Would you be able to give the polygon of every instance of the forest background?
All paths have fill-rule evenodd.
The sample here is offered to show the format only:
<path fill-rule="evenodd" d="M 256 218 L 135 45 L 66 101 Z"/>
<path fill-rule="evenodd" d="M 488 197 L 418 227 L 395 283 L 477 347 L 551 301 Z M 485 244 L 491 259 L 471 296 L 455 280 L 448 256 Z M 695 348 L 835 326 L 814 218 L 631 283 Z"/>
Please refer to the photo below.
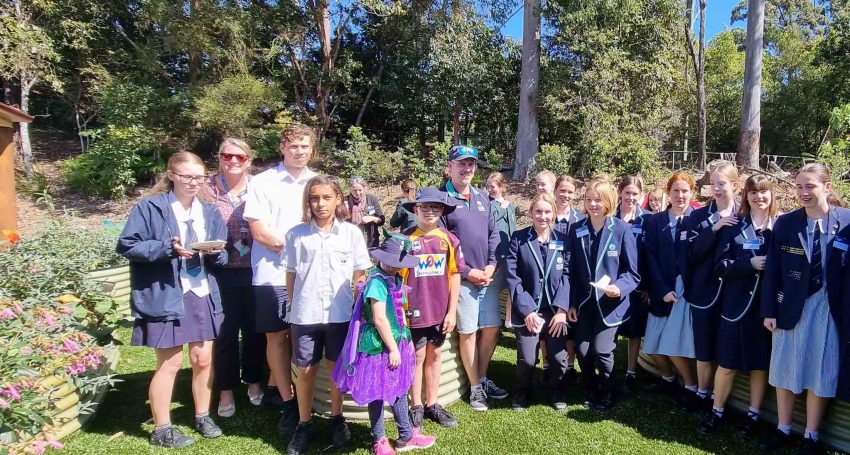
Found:
<path fill-rule="evenodd" d="M 61 164 L 67 183 L 84 192 L 122 198 L 162 170 L 169 153 L 185 148 L 211 158 L 223 136 L 244 137 L 264 160 L 276 158 L 280 128 L 299 121 L 315 126 L 321 141 L 317 168 L 340 176 L 360 175 L 385 184 L 412 176 L 422 185 L 438 181 L 449 146 L 460 142 L 480 148 L 491 169 L 511 169 L 516 158 L 520 76 L 523 64 L 520 39 L 508 35 L 505 25 L 530 5 L 517 0 L 217 0 L 0 0 L 0 101 L 19 106 L 36 117 L 37 128 L 75 136 L 80 150 Z M 582 177 L 601 172 L 613 175 L 641 172 L 650 180 L 659 178 L 661 170 L 694 161 L 698 151 L 698 12 L 724 1 L 640 0 L 549 0 L 541 4 L 539 91 L 536 96 L 539 146 L 529 170 L 545 168 Z M 812 158 L 828 162 L 836 175 L 847 177 L 850 112 L 850 2 L 846 0 L 777 0 L 766 2 L 762 56 L 760 165 L 767 168 L 769 160 L 787 169 Z M 715 26 L 704 48 L 705 146 L 709 158 L 734 157 L 740 132 L 745 63 L 746 29 Z M 748 6 L 744 0 L 731 13 L 727 23 L 746 26 Z M 22 146 L 22 174 L 32 179 L 39 178 Z"/>

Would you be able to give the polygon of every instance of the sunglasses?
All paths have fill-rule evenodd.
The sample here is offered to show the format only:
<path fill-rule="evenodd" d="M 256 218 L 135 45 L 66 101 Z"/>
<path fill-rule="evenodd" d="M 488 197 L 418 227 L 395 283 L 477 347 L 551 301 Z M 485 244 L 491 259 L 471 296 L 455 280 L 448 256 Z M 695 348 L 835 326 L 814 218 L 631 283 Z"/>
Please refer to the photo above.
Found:
<path fill-rule="evenodd" d="M 224 152 L 219 154 L 220 159 L 225 162 L 231 162 L 235 158 L 239 164 L 244 163 L 248 160 L 248 155 L 243 155 L 227 153 Z"/>

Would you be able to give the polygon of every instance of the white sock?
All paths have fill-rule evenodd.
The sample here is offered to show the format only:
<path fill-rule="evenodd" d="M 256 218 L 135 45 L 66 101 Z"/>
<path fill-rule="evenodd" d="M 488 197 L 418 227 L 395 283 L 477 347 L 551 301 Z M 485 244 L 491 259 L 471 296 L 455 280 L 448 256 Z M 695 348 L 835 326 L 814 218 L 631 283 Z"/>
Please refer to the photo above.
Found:
<path fill-rule="evenodd" d="M 662 376 L 662 379 L 667 382 L 670 383 L 674 382 L 675 380 L 675 376 L 673 375 L 669 375 L 671 376 Z"/>
<path fill-rule="evenodd" d="M 787 435 L 790 435 L 791 429 L 791 425 L 787 425 L 779 424 L 777 427 L 777 429 Z"/>
<path fill-rule="evenodd" d="M 698 392 L 698 388 L 697 385 L 685 385 L 685 389 L 686 389 L 692 392 L 696 393 Z"/>
<path fill-rule="evenodd" d="M 756 408 L 750 407 L 749 407 L 747 416 L 753 420 L 758 420 L 759 418 L 760 410 Z"/>
<path fill-rule="evenodd" d="M 720 408 L 716 407 L 713 407 L 713 413 L 720 417 L 722 417 L 724 413 L 725 408 L 721 407 Z"/>
<path fill-rule="evenodd" d="M 698 389 L 697 391 L 697 395 L 701 398 L 703 399 L 709 396 L 709 390 L 707 389 Z"/>
<path fill-rule="evenodd" d="M 636 376 L 636 371 L 634 370 L 627 370 L 626 372 L 626 376 L 632 376 L 632 377 Z"/>
<path fill-rule="evenodd" d="M 813 441 L 817 442 L 819 438 L 819 434 L 818 431 L 813 431 L 806 428 L 804 438 L 808 438 L 813 440 Z"/>

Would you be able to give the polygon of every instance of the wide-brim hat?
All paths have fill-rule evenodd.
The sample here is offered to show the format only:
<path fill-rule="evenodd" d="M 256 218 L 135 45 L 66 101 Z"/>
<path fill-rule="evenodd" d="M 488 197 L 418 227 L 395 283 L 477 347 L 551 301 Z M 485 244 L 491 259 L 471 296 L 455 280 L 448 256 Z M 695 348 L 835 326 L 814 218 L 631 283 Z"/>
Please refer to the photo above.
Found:
<path fill-rule="evenodd" d="M 448 193 L 432 187 L 424 187 L 417 192 L 415 200 L 406 202 L 402 204 L 405 209 L 414 213 L 414 209 L 417 204 L 430 203 L 435 203 L 443 205 L 443 214 L 445 215 L 450 213 L 457 207 L 450 202 Z"/>
<path fill-rule="evenodd" d="M 390 267 L 402 269 L 407 268 L 413 268 L 419 265 L 419 259 L 414 255 L 410 253 L 411 242 L 407 237 L 397 234 L 392 234 L 378 247 L 373 248 L 369 250 L 371 257 L 381 262 Z"/>

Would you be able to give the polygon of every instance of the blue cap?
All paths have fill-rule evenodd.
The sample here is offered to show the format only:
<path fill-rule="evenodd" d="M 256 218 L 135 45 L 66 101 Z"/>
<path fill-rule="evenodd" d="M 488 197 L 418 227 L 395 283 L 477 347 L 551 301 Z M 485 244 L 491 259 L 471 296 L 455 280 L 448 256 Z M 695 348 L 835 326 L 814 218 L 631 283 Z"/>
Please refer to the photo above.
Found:
<path fill-rule="evenodd" d="M 451 148 L 449 152 L 449 161 L 455 161 L 467 159 L 474 159 L 479 163 L 479 151 L 475 148 L 467 146 L 460 145 L 456 145 Z"/>

